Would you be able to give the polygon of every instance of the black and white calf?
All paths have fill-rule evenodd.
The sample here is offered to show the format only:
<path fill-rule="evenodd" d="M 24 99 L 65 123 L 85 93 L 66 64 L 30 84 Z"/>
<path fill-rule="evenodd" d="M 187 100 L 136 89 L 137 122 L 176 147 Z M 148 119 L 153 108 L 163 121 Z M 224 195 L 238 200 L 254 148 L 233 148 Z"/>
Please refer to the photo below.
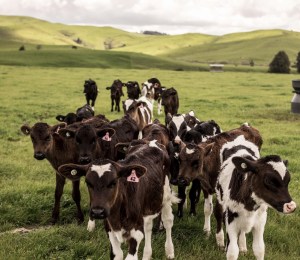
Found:
<path fill-rule="evenodd" d="M 288 190 L 288 185 L 290 181 L 290 175 L 287 169 L 287 161 L 283 161 L 278 155 L 270 155 L 259 159 L 259 148 L 252 143 L 245 140 L 243 136 L 239 137 L 223 146 L 220 152 L 220 156 L 223 162 L 217 183 L 216 188 L 218 203 L 222 206 L 224 214 L 227 236 L 227 258 L 232 260 L 237 259 L 240 251 L 247 251 L 246 240 L 245 234 L 252 231 L 253 237 L 253 249 L 255 257 L 260 260 L 264 259 L 265 247 L 263 237 L 264 229 L 267 218 L 267 208 L 271 207 L 282 213 L 287 214 L 292 213 L 296 208 L 296 204 L 292 199 Z M 216 235 L 219 243 L 224 239 L 223 230 Z"/>
<path fill-rule="evenodd" d="M 151 237 L 153 221 L 161 211 L 161 216 L 166 232 L 165 252 L 168 259 L 174 259 L 174 248 L 172 240 L 171 231 L 173 224 L 172 204 L 179 201 L 171 192 L 169 184 L 169 180 L 164 170 L 165 163 L 168 159 L 168 155 L 163 146 L 158 145 L 154 140 L 149 143 L 133 146 L 128 152 L 124 160 L 117 162 L 106 160 L 98 160 L 88 165 L 77 165 L 71 164 L 60 167 L 60 173 L 74 181 L 85 175 L 90 195 L 90 220 L 88 226 L 89 231 L 94 228 L 94 219 L 105 219 L 105 228 L 109 238 L 111 247 L 110 259 L 123 259 L 123 253 L 121 247 L 121 243 L 125 242 L 129 245 L 128 254 L 126 259 L 138 259 L 138 249 L 141 241 L 145 236 L 145 243 L 143 255 L 143 259 L 151 259 L 152 252 L 151 241 Z"/>

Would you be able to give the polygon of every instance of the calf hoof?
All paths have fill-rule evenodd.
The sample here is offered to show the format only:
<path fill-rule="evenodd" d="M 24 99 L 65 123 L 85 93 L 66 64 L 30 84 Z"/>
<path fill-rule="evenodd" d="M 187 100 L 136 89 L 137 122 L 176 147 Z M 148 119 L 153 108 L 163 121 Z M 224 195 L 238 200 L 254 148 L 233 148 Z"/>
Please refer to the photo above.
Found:
<path fill-rule="evenodd" d="M 56 218 L 52 217 L 50 221 L 51 226 L 52 225 L 55 225 L 57 223 L 58 219 L 59 218 Z"/>
<path fill-rule="evenodd" d="M 83 223 L 84 221 L 84 217 L 82 216 L 78 217 L 77 218 L 77 224 L 79 225 Z"/>
<path fill-rule="evenodd" d="M 190 216 L 195 217 L 196 216 L 196 212 L 192 211 L 189 213 Z"/>

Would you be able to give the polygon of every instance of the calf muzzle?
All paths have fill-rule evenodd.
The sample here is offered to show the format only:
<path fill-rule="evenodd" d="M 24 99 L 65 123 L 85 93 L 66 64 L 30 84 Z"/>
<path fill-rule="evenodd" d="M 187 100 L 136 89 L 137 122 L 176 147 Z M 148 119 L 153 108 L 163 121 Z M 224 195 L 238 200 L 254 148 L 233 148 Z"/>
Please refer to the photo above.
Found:
<path fill-rule="evenodd" d="M 182 177 L 181 176 L 178 180 L 178 186 L 188 186 L 189 185 L 189 181 L 185 179 Z"/>
<path fill-rule="evenodd" d="M 294 212 L 296 208 L 296 203 L 293 201 L 289 202 L 291 203 L 285 203 L 283 207 L 283 213 L 285 214 L 289 214 Z"/>
<path fill-rule="evenodd" d="M 93 208 L 90 210 L 90 214 L 91 218 L 96 219 L 103 219 L 107 217 L 106 211 L 102 208 Z"/>
<path fill-rule="evenodd" d="M 38 152 L 34 153 L 34 158 L 38 160 L 42 160 L 46 158 L 45 154 L 41 152 Z"/>
<path fill-rule="evenodd" d="M 79 159 L 79 163 L 82 164 L 87 164 L 91 162 L 91 158 L 87 156 L 81 156 Z"/>

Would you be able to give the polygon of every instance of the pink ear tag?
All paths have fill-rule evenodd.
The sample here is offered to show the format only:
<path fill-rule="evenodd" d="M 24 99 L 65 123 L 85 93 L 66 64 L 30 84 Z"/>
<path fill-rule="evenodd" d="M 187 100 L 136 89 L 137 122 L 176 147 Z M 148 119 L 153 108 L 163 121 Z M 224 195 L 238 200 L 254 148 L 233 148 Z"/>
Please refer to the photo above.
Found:
<path fill-rule="evenodd" d="M 106 132 L 105 137 L 104 135 L 102 139 L 106 141 L 111 141 L 111 139 L 109 135 L 109 132 Z"/>
<path fill-rule="evenodd" d="M 134 169 L 130 172 L 132 173 L 127 177 L 127 181 L 130 182 L 137 182 L 135 183 L 139 182 L 139 179 L 136 174 L 136 171 Z"/>

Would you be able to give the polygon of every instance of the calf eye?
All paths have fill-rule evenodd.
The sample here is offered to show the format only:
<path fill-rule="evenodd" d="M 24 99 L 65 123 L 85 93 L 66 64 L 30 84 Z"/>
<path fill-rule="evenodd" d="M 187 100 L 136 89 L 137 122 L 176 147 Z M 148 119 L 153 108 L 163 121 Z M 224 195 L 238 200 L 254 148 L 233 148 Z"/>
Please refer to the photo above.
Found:
<path fill-rule="evenodd" d="M 277 179 L 273 178 L 269 178 L 267 176 L 264 180 L 264 183 L 267 188 L 271 190 L 275 190 L 280 187 L 280 184 Z"/>
<path fill-rule="evenodd" d="M 114 180 L 108 184 L 107 187 L 112 189 L 113 188 L 116 186 L 116 181 Z"/>
<path fill-rule="evenodd" d="M 86 183 L 89 188 L 93 189 L 93 185 L 89 182 L 86 180 Z"/>

